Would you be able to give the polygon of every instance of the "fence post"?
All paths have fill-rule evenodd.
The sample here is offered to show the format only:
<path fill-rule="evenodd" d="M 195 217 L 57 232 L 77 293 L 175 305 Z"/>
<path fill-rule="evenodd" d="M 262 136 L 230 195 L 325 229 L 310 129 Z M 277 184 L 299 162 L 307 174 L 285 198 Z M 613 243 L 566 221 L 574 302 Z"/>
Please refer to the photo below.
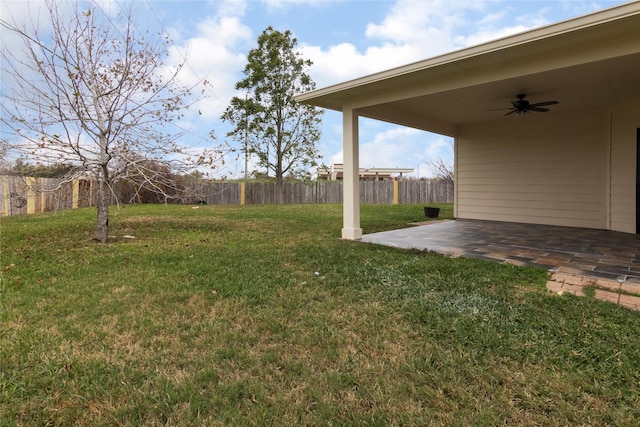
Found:
<path fill-rule="evenodd" d="M 88 206 L 91 207 L 93 206 L 93 195 L 94 187 L 93 185 L 94 181 L 95 180 L 91 179 L 89 181 L 89 188 L 88 195 L 89 193 L 88 200 Z"/>
<path fill-rule="evenodd" d="M 0 211 L 0 216 L 7 216 L 11 214 L 10 209 L 10 195 L 8 189 L 8 178 L 4 176 L 2 176 L 2 191 L 3 209 L 1 213 Z"/>
<path fill-rule="evenodd" d="M 79 206 L 79 188 L 80 182 L 79 184 L 79 179 L 74 179 L 72 182 L 72 209 L 77 209 Z"/>
<path fill-rule="evenodd" d="M 246 184 L 244 181 L 240 183 L 240 205 L 244 205 L 245 204 L 246 192 Z"/>
<path fill-rule="evenodd" d="M 36 213 L 36 197 L 34 189 L 35 187 L 35 177 L 25 177 L 26 184 L 27 200 L 27 214 L 32 214 Z"/>
<path fill-rule="evenodd" d="M 399 203 L 399 185 L 398 180 L 394 180 L 393 183 L 393 204 L 396 205 Z"/>

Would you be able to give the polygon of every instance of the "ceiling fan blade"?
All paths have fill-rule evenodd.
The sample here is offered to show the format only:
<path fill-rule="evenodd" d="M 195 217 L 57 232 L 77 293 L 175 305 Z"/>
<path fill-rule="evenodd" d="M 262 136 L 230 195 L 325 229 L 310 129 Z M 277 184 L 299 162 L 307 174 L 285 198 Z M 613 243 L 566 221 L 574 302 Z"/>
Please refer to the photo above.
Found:
<path fill-rule="evenodd" d="M 547 102 L 542 102 L 538 103 L 530 104 L 530 107 L 538 107 L 543 106 L 554 105 L 560 103 L 557 101 L 545 101 Z"/>
<path fill-rule="evenodd" d="M 530 112 L 547 112 L 551 109 L 541 107 L 553 105 L 560 103 L 554 100 L 552 101 L 547 101 L 536 103 L 531 103 L 523 98 L 527 96 L 524 94 L 517 94 L 518 101 L 510 101 L 512 105 L 512 108 L 488 109 L 483 111 L 490 111 L 511 110 L 504 114 L 506 116 L 514 114 L 524 114 Z"/>

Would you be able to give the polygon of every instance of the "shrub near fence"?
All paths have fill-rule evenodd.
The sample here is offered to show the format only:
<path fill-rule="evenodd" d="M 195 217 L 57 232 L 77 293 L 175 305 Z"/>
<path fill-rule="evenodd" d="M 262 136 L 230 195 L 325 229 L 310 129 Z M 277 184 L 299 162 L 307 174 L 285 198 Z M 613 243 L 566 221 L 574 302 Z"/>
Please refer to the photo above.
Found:
<path fill-rule="evenodd" d="M 75 180 L 71 182 L 61 182 L 53 178 L 28 178 L 12 176 L 2 176 L 0 192 L 0 216 L 42 212 L 93 206 L 94 188 L 90 180 Z M 453 188 L 442 180 L 407 180 L 405 181 L 361 181 L 359 187 L 361 204 L 408 204 L 453 203 Z M 248 204 L 275 204 L 277 199 L 276 184 L 272 182 L 203 182 L 190 189 L 191 196 L 184 199 L 183 203 L 203 203 L 221 205 Z M 285 182 L 283 188 L 284 204 L 322 204 L 343 203 L 343 183 L 339 181 L 313 181 L 311 182 Z"/>

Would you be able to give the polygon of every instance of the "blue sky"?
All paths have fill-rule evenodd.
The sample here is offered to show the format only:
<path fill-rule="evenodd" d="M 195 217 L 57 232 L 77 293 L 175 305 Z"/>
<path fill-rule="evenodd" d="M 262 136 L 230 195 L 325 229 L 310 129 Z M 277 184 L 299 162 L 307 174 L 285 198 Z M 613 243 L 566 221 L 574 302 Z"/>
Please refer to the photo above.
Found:
<path fill-rule="evenodd" d="M 242 78 L 247 52 L 256 46 L 256 39 L 268 25 L 280 31 L 290 30 L 297 39 L 303 56 L 314 61 L 309 73 L 319 88 L 527 30 L 624 3 L 616 0 L 528 0 L 524 1 L 476 0 L 391 0 L 369 1 L 345 0 L 298 0 L 202 1 L 136 0 L 139 25 L 162 28 L 169 33 L 175 45 L 170 58 L 177 61 L 186 56 L 189 65 L 184 80 L 205 78 L 213 84 L 211 96 L 199 106 L 204 114 L 189 124 L 190 133 L 185 135 L 185 142 L 199 146 L 212 128 L 219 140 L 224 140 L 229 127 L 219 119 L 231 97 L 239 94 L 234 91 L 234 84 Z M 365 119 L 361 119 L 360 167 L 404 167 L 416 169 L 415 176 L 424 177 L 432 174 L 427 164 L 439 158 L 452 161 L 452 141 L 445 137 Z M 324 116 L 319 148 L 325 164 L 342 162 L 341 113 L 327 111 Z M 217 173 L 232 179 L 243 177 L 244 162 L 229 158 L 227 165 Z M 3 20 L 8 10 L 18 17 L 26 2 L 2 0 Z M 117 8 L 113 1 L 101 0 L 100 4 L 106 12 Z"/>

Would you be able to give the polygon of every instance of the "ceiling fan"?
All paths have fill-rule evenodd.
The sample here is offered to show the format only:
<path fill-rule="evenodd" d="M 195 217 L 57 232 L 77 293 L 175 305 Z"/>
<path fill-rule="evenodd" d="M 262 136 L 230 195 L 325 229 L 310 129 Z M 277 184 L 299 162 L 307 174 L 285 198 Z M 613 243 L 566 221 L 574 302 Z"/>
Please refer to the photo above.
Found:
<path fill-rule="evenodd" d="M 511 110 L 505 114 L 505 116 L 513 114 L 524 114 L 530 112 L 546 112 L 551 111 L 547 108 L 541 108 L 546 106 L 558 104 L 558 101 L 547 101 L 535 103 L 530 103 L 529 101 L 525 100 L 526 94 L 517 94 L 518 101 L 511 101 L 512 107 L 505 109 L 497 109 L 500 110 Z"/>

